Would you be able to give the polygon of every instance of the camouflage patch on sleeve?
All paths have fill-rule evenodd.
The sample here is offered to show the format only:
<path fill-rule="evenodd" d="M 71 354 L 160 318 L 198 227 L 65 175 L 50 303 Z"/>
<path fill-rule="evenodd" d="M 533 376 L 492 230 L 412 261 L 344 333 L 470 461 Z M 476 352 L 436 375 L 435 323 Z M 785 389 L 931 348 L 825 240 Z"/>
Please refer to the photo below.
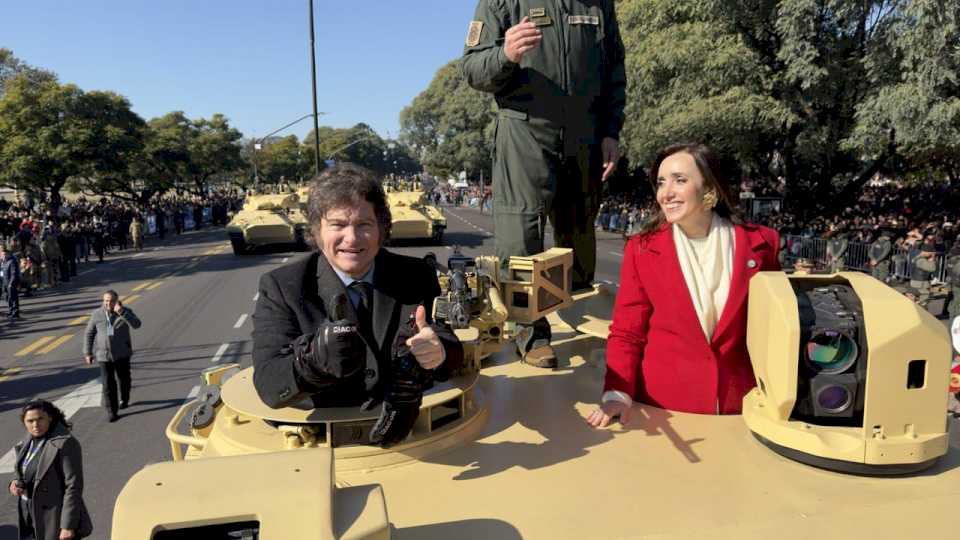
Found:
<path fill-rule="evenodd" d="M 483 21 L 471 21 L 469 28 L 468 33 L 466 40 L 466 46 L 471 47 L 477 46 L 479 44 L 482 30 L 484 25 Z"/>

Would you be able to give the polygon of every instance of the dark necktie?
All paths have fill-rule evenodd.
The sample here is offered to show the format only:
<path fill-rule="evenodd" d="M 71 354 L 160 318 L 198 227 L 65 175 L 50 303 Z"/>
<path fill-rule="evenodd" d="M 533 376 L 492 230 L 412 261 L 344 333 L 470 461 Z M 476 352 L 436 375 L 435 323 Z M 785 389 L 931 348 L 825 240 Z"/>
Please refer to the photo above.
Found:
<path fill-rule="evenodd" d="M 361 334 L 365 331 L 372 331 L 372 288 L 369 283 L 362 281 L 355 281 L 348 287 L 360 296 L 360 300 L 355 308 L 361 328 Z"/>

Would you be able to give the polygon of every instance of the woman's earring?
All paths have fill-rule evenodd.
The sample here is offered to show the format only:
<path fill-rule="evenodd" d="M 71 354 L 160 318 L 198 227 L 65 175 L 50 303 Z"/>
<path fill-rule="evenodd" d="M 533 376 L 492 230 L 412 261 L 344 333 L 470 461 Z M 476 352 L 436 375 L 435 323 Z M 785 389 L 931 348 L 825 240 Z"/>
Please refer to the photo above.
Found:
<path fill-rule="evenodd" d="M 703 205 L 708 209 L 712 210 L 716 206 L 718 202 L 718 197 L 716 191 L 711 190 L 703 195 L 702 201 Z"/>

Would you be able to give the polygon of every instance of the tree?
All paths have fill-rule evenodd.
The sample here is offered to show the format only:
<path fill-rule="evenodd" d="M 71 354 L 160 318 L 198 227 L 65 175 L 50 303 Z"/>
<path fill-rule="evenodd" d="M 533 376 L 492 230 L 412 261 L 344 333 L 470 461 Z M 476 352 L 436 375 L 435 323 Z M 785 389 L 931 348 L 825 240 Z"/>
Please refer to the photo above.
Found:
<path fill-rule="evenodd" d="M 844 205 L 876 173 L 897 163 L 928 167 L 934 161 L 944 167 L 957 155 L 960 112 L 958 104 L 958 3 L 933 0 L 693 0 L 679 3 L 666 0 L 620 0 L 617 5 L 627 51 L 628 93 L 627 125 L 621 139 L 633 164 L 648 164 L 659 147 L 683 140 L 703 140 L 734 156 L 747 173 L 758 178 L 785 178 L 789 194 L 804 208 Z"/>
<path fill-rule="evenodd" d="M 240 140 L 243 134 L 230 126 L 226 117 L 218 113 L 207 119 L 190 120 L 182 111 L 175 111 L 149 121 L 152 132 L 147 149 L 152 167 L 174 181 L 174 185 L 201 196 L 206 194 L 207 183 L 217 175 L 232 173 L 246 167 L 241 155 Z"/>
<path fill-rule="evenodd" d="M 368 125 L 361 123 L 349 128 L 341 129 L 322 126 L 319 130 L 320 159 L 350 162 L 370 169 L 381 176 L 392 173 L 407 174 L 420 172 L 420 165 L 407 146 L 397 141 L 383 139 Z M 304 140 L 304 151 L 309 157 L 312 165 L 314 149 L 314 132 L 311 131 Z"/>
<path fill-rule="evenodd" d="M 26 76 L 32 84 L 49 81 L 56 81 L 56 76 L 51 72 L 38 68 L 33 67 L 14 56 L 11 50 L 4 48 L 0 48 L 0 96 L 4 93 L 7 81 L 18 75 L 22 74 Z"/>
<path fill-rule="evenodd" d="M 144 121 L 131 110 L 127 99 L 112 92 L 84 92 L 74 85 L 61 85 L 53 80 L 34 81 L 28 74 L 20 74 L 7 81 L 6 91 L 0 100 L 0 184 L 37 193 L 49 193 L 52 207 L 60 204 L 60 191 L 70 177 L 93 177 L 118 173 L 126 168 L 129 159 L 142 148 Z"/>
<path fill-rule="evenodd" d="M 277 183 L 284 179 L 288 182 L 295 182 L 311 177 L 313 170 L 312 152 L 307 154 L 295 135 L 290 135 L 286 137 L 263 141 L 261 150 L 251 157 L 257 160 L 257 165 L 262 182 Z"/>
<path fill-rule="evenodd" d="M 459 60 L 455 60 L 439 69 L 427 89 L 420 93 L 401 113 L 401 140 L 417 152 L 427 171 L 439 177 L 447 177 L 465 170 L 471 173 L 482 173 L 486 178 L 490 178 L 493 152 L 493 137 L 495 122 L 495 107 L 491 95 L 475 91 L 468 86 L 459 69 Z"/>

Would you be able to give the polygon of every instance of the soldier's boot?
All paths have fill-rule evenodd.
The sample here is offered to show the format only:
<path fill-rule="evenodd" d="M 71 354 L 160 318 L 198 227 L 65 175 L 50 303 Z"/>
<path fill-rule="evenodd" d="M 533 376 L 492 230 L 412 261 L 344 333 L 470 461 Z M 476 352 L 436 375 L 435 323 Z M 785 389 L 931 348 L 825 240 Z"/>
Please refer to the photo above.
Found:
<path fill-rule="evenodd" d="M 522 362 L 535 367 L 550 369 L 556 368 L 558 364 L 556 354 L 550 342 L 551 338 L 550 326 L 546 319 L 542 318 L 534 322 L 532 326 L 524 328 L 521 332 L 516 341 Z"/>

